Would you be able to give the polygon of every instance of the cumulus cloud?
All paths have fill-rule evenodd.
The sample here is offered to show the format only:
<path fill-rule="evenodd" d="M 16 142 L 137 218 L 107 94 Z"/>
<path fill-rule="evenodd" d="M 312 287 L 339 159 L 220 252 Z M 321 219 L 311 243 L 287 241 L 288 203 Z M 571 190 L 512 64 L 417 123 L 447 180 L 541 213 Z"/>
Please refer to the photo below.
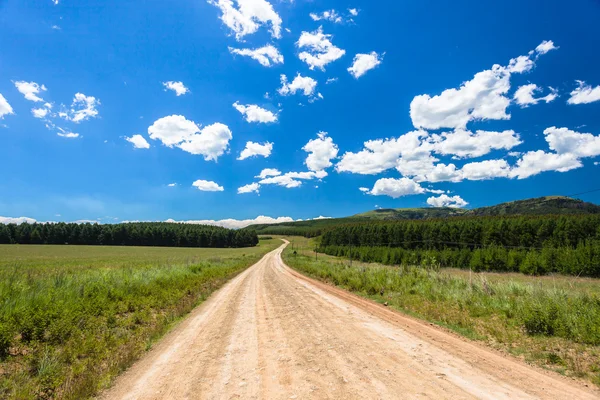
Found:
<path fill-rule="evenodd" d="M 244 150 L 240 154 L 237 160 L 244 160 L 251 157 L 257 156 L 261 156 L 267 158 L 269 157 L 271 153 L 273 148 L 273 143 L 267 142 L 264 144 L 257 143 L 250 141 L 248 141 Z"/>
<path fill-rule="evenodd" d="M 42 107 L 40 108 L 34 108 L 31 110 L 32 114 L 35 118 L 42 119 L 46 118 L 48 115 L 50 111 L 48 108 Z"/>
<path fill-rule="evenodd" d="M 517 164 L 510 173 L 510 177 L 515 177 L 519 179 L 524 179 L 542 172 L 551 171 L 566 172 L 581 167 L 582 165 L 581 161 L 574 155 L 569 153 L 562 154 L 548 153 L 542 150 L 526 152 L 517 162 Z"/>
<path fill-rule="evenodd" d="M 504 177 L 509 177 L 511 173 L 511 167 L 505 160 L 501 159 L 497 160 L 485 160 L 485 161 L 469 163 L 464 165 L 461 170 L 462 178 L 464 179 L 476 181 L 481 180 L 486 180 Z"/>
<path fill-rule="evenodd" d="M 288 83 L 287 76 L 282 74 L 280 77 L 282 87 L 278 89 L 278 93 L 283 96 L 292 95 L 296 94 L 299 91 L 306 96 L 314 96 L 317 83 L 315 79 L 308 77 L 302 77 L 299 72 L 292 82 Z"/>
<path fill-rule="evenodd" d="M 197 180 L 191 185 L 201 191 L 214 192 L 220 192 L 224 191 L 224 188 L 216 183 L 212 181 L 201 180 Z"/>
<path fill-rule="evenodd" d="M 245 36 L 255 33 L 262 25 L 270 25 L 270 30 L 272 37 L 277 39 L 281 37 L 281 27 L 282 21 L 280 17 L 273 8 L 272 4 L 265 0 L 237 0 L 235 7 L 233 0 L 209 0 L 208 3 L 216 6 L 222 11 L 221 19 L 224 24 L 233 31 L 237 40 L 241 40 Z"/>
<path fill-rule="evenodd" d="M 284 64 L 284 59 L 283 55 L 279 52 L 277 48 L 272 45 L 268 45 L 260 48 L 254 49 L 240 49 L 229 47 L 230 53 L 249 57 L 257 61 L 262 65 L 266 67 L 270 67 L 275 64 Z"/>
<path fill-rule="evenodd" d="M 165 87 L 165 91 L 170 90 L 176 93 L 176 97 L 177 96 L 185 95 L 191 91 L 180 81 L 169 81 L 167 82 L 163 82 L 163 86 Z"/>
<path fill-rule="evenodd" d="M 579 158 L 600 156 L 600 136 L 595 136 L 590 133 L 581 133 L 565 128 L 550 127 L 544 130 L 545 138 L 549 145 L 550 149 L 559 154 L 571 154 Z"/>
<path fill-rule="evenodd" d="M 265 168 L 267 169 L 263 169 L 261 172 L 256 178 L 264 179 L 268 177 L 278 176 L 282 174 L 281 173 L 278 169 Z"/>
<path fill-rule="evenodd" d="M 97 117 L 99 113 L 97 107 L 101 104 L 99 100 L 92 96 L 87 96 L 82 93 L 76 93 L 75 95 L 70 109 L 59 112 L 59 116 L 62 118 L 72 122 L 79 123 L 86 120 Z"/>
<path fill-rule="evenodd" d="M 326 65 L 339 59 L 345 54 L 345 50 L 339 48 L 332 44 L 330 40 L 333 35 L 324 34 L 320 26 L 317 31 L 309 32 L 303 31 L 296 45 L 300 49 L 306 49 L 299 54 L 300 60 L 304 61 L 309 67 L 312 70 L 316 68 L 324 70 Z"/>
<path fill-rule="evenodd" d="M 520 56 L 510 60 L 508 66 L 495 65 L 490 69 L 478 73 L 470 80 L 464 83 L 458 88 L 447 89 L 438 95 L 432 96 L 425 94 L 416 96 L 412 101 L 410 107 L 410 114 L 414 126 L 429 129 L 452 128 L 465 128 L 470 121 L 481 120 L 506 120 L 510 119 L 507 109 L 510 104 L 510 99 L 506 96 L 510 89 L 510 79 L 512 74 L 528 72 L 535 66 L 534 60 L 548 48 L 548 43 L 543 42 L 539 51 L 529 52 L 527 56 Z"/>
<path fill-rule="evenodd" d="M 351 8 L 353 9 L 348 9 L 348 12 L 353 16 L 358 16 L 359 12 L 359 10 L 355 8 Z"/>
<path fill-rule="evenodd" d="M 3 119 L 5 115 L 9 115 L 14 113 L 13 109 L 11 106 L 2 94 L 0 94 L 0 119 Z"/>
<path fill-rule="evenodd" d="M 269 123 L 277 121 L 277 115 L 268 110 L 262 108 L 257 105 L 242 105 L 237 102 L 236 101 L 233 105 L 234 108 L 242 114 L 245 118 L 247 122 L 252 123 L 254 122 L 259 123 Z"/>
<path fill-rule="evenodd" d="M 555 46 L 552 40 L 546 40 L 536 47 L 536 52 L 541 55 L 545 54 L 552 50 L 558 49 L 560 47 Z"/>
<path fill-rule="evenodd" d="M 170 187 L 176 187 L 177 185 L 177 183 L 171 183 L 166 186 Z"/>
<path fill-rule="evenodd" d="M 391 178 L 383 178 L 376 181 L 373 188 L 367 193 L 377 196 L 383 195 L 395 198 L 411 195 L 422 194 L 426 192 L 426 190 L 413 180 L 406 178 L 395 179 Z"/>
<path fill-rule="evenodd" d="M 470 158 L 479 157 L 487 154 L 493 150 L 509 150 L 522 143 L 518 134 L 511 130 L 501 132 L 485 131 L 478 130 L 474 133 L 463 129 L 457 129 L 451 132 L 442 133 L 441 135 L 433 135 L 429 141 L 431 150 L 442 155 L 453 155 L 462 158 Z"/>
<path fill-rule="evenodd" d="M 544 89 L 540 88 L 535 84 L 527 84 L 519 87 L 515 93 L 513 98 L 517 104 L 523 107 L 526 107 L 530 105 L 534 105 L 542 101 L 549 103 L 553 101 L 558 97 L 556 88 L 549 87 L 550 93 L 547 95 L 542 97 L 534 98 L 534 94 L 543 90 Z"/>
<path fill-rule="evenodd" d="M 279 174 L 275 176 L 267 177 L 257 182 L 262 185 L 276 185 L 281 186 L 287 188 L 296 188 L 302 186 L 302 181 L 307 180 L 321 179 L 325 178 L 328 174 L 324 171 L 310 171 L 306 172 L 290 172 L 283 174 Z"/>
<path fill-rule="evenodd" d="M 124 138 L 129 142 L 132 143 L 135 148 L 140 149 L 149 149 L 150 145 L 143 136 L 139 135 L 140 134 L 135 134 L 134 136 Z"/>
<path fill-rule="evenodd" d="M 238 188 L 237 193 L 240 194 L 256 193 L 258 194 L 260 189 L 260 185 L 257 183 L 252 183 Z"/>
<path fill-rule="evenodd" d="M 219 123 L 212 124 L 201 129 L 195 122 L 188 120 L 183 116 L 179 115 L 173 115 L 157 119 L 148 129 L 148 133 L 151 139 L 160 141 L 167 147 L 177 147 L 189 153 L 196 155 L 202 155 L 206 161 L 214 160 L 215 161 L 228 150 L 232 134 L 230 130 L 226 125 Z"/>
<path fill-rule="evenodd" d="M 429 155 L 429 151 L 421 147 L 421 138 L 428 136 L 427 132 L 419 130 L 402 135 L 398 138 L 371 140 L 364 143 L 364 149 L 356 153 L 346 152 L 336 166 L 337 172 L 348 172 L 367 175 L 377 174 L 396 166 L 399 158 L 403 156 L 411 160 L 421 160 Z"/>
<path fill-rule="evenodd" d="M 347 69 L 352 76 L 357 79 L 365 74 L 366 72 L 375 68 L 383 62 L 383 56 L 374 51 L 368 54 L 356 54 L 353 61 L 353 65 Z"/>
<path fill-rule="evenodd" d="M 450 196 L 443 194 L 438 197 L 431 197 L 427 199 L 427 204 L 433 207 L 442 207 L 459 208 L 463 208 L 469 204 L 458 195 L 454 196 Z"/>
<path fill-rule="evenodd" d="M 310 140 L 303 148 L 304 151 L 309 153 L 305 162 L 305 163 L 309 170 L 314 171 L 320 171 L 330 167 L 332 164 L 331 160 L 336 158 L 339 150 L 337 145 L 333 142 L 332 138 L 327 136 L 327 132 L 319 132 L 317 139 Z"/>
<path fill-rule="evenodd" d="M 313 21 L 319 21 L 324 20 L 336 23 L 341 23 L 343 22 L 343 18 L 338 14 L 336 10 L 332 9 L 328 10 L 321 13 L 310 13 L 310 16 Z"/>
<path fill-rule="evenodd" d="M 568 99 L 567 103 L 572 105 L 593 103 L 600 100 L 600 85 L 594 88 L 583 81 L 577 81 L 579 86 L 569 94 L 572 96 Z"/>
<path fill-rule="evenodd" d="M 20 93 L 24 95 L 25 99 L 35 102 L 40 102 L 45 101 L 41 97 L 37 96 L 43 91 L 47 91 L 47 88 L 43 84 L 41 85 L 35 82 L 18 81 L 13 83 L 17 89 Z"/>

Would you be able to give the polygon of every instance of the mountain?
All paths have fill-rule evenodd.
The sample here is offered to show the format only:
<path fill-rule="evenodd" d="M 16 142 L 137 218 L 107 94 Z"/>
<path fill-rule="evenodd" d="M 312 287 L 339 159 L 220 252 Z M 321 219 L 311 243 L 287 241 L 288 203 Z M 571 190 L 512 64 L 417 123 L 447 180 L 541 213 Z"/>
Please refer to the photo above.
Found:
<path fill-rule="evenodd" d="M 324 229 L 337 225 L 352 223 L 368 222 L 372 221 L 417 220 L 448 218 L 464 216 L 490 216 L 576 214 L 600 214 L 600 206 L 595 204 L 563 196 L 548 196 L 538 198 L 514 201 L 470 210 L 451 208 L 423 208 L 379 209 L 343 218 L 324 219 L 274 224 L 253 225 L 245 229 L 256 230 L 258 234 L 302 235 L 311 237 L 320 235 Z"/>

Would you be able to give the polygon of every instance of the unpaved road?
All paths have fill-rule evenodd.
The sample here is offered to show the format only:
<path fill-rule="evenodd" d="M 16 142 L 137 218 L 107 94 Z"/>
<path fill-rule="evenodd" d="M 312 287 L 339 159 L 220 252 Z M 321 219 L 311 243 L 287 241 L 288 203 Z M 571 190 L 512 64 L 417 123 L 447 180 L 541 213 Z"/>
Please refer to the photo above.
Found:
<path fill-rule="evenodd" d="M 412 319 L 336 288 L 303 277 L 283 264 L 280 257 L 283 245 L 231 281 L 196 310 L 140 361 L 117 380 L 115 386 L 100 397 L 106 399 L 376 399 L 415 399 L 422 398 L 445 399 L 587 399 L 600 398 L 598 392 L 577 382 L 533 368 L 466 341 L 432 326 Z"/>

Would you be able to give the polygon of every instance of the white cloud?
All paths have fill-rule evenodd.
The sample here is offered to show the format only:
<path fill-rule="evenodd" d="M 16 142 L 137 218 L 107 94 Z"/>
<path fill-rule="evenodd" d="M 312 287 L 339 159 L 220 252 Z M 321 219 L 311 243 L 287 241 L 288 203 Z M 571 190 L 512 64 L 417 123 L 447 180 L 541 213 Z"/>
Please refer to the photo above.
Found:
<path fill-rule="evenodd" d="M 481 120 L 506 120 L 510 119 L 507 109 L 510 104 L 510 100 L 506 95 L 510 89 L 510 78 L 513 73 L 523 73 L 531 70 L 535 64 L 532 58 L 536 52 L 531 52 L 526 56 L 520 56 L 510 61 L 508 66 L 495 65 L 490 69 L 478 73 L 469 81 L 465 82 L 458 88 L 444 90 L 441 94 L 433 96 L 425 94 L 414 97 L 410 106 L 410 114 L 414 126 L 429 129 L 452 128 L 465 128 L 470 121 Z"/>
<path fill-rule="evenodd" d="M 130 137 L 127 137 L 124 139 L 133 144 L 134 147 L 138 149 L 149 149 L 150 145 L 143 136 L 137 134 Z"/>
<path fill-rule="evenodd" d="M 76 93 L 73 100 L 70 110 L 60 112 L 59 116 L 65 119 L 76 123 L 97 117 L 99 113 L 97 108 L 100 104 L 99 100 L 92 96 L 87 96 L 81 93 Z"/>
<path fill-rule="evenodd" d="M 155 140 L 159 140 L 166 146 L 171 148 L 175 146 L 189 153 L 197 155 L 203 155 L 206 161 L 214 160 L 215 161 L 228 150 L 229 142 L 232 138 L 232 134 L 230 130 L 226 125 L 219 123 L 212 124 L 201 129 L 197 124 L 180 115 L 173 115 L 157 119 L 148 129 L 148 133 L 151 139 Z"/>
<path fill-rule="evenodd" d="M 493 150 L 509 150 L 522 143 L 518 134 L 511 130 L 501 132 L 485 131 L 478 130 L 474 133 L 461 129 L 456 129 L 455 131 L 443 133 L 440 135 L 433 135 L 429 141 L 431 150 L 443 155 L 454 155 L 460 158 L 470 158 L 479 157 L 487 154 Z"/>
<path fill-rule="evenodd" d="M 342 23 L 343 21 L 342 17 L 338 14 L 336 10 L 332 9 L 331 10 L 325 11 L 321 13 L 310 13 L 310 16 L 313 21 L 327 20 L 328 21 L 336 23 Z"/>
<path fill-rule="evenodd" d="M 281 173 L 280 171 L 276 169 L 266 168 L 267 169 L 263 169 L 261 172 L 256 178 L 264 179 L 268 177 L 278 176 L 282 174 Z"/>
<path fill-rule="evenodd" d="M 262 65 L 266 67 L 269 67 L 275 64 L 284 64 L 284 59 L 283 55 L 279 52 L 277 48 L 271 45 L 267 45 L 260 48 L 254 49 L 238 49 L 230 47 L 229 48 L 230 53 L 249 57 L 257 61 Z"/>
<path fill-rule="evenodd" d="M 441 207 L 460 208 L 464 207 L 469 204 L 458 195 L 454 196 L 450 196 L 443 194 L 438 197 L 431 197 L 427 199 L 427 204 L 433 207 Z"/>
<path fill-rule="evenodd" d="M 304 151 L 309 153 L 305 162 L 305 163 L 309 170 L 314 171 L 320 171 L 330 167 L 332 164 L 331 160 L 336 158 L 339 150 L 337 145 L 333 141 L 331 137 L 327 137 L 327 132 L 319 132 L 317 139 L 310 140 L 303 148 Z"/>
<path fill-rule="evenodd" d="M 44 91 L 48 90 L 43 84 L 41 85 L 35 82 L 16 81 L 18 82 L 14 82 L 15 86 L 20 93 L 24 95 L 25 99 L 31 101 L 38 102 L 45 101 L 37 95 Z"/>
<path fill-rule="evenodd" d="M 201 191 L 214 192 L 220 192 L 224 191 L 224 188 L 216 183 L 212 181 L 201 180 L 197 180 L 191 185 Z"/>
<path fill-rule="evenodd" d="M 177 97 L 178 96 L 184 95 L 190 92 L 190 90 L 180 81 L 170 81 L 166 82 L 163 82 L 163 86 L 165 87 L 165 91 L 167 90 L 171 90 L 175 92 Z"/>
<path fill-rule="evenodd" d="M 209 0 L 208 3 L 219 7 L 222 13 L 221 21 L 234 32 L 237 40 L 241 40 L 244 36 L 255 33 L 262 25 L 270 24 L 271 28 L 270 30 L 273 38 L 281 38 L 281 27 L 282 21 L 279 15 L 275 11 L 270 3 L 265 0 L 237 0 L 237 9 L 232 0 Z"/>
<path fill-rule="evenodd" d="M 383 178 L 376 181 L 373 188 L 367 193 L 377 196 L 383 195 L 395 198 L 411 195 L 422 194 L 426 192 L 426 190 L 413 180 L 406 178 L 395 179 L 391 178 Z"/>
<path fill-rule="evenodd" d="M 549 103 L 553 101 L 558 97 L 556 88 L 549 87 L 551 93 L 543 97 L 535 98 L 533 97 L 534 93 L 542 91 L 543 89 L 538 87 L 536 84 L 527 84 L 529 85 L 524 85 L 518 88 L 514 95 L 514 99 L 517 104 L 523 107 L 527 107 L 529 105 L 534 105 L 542 101 Z"/>
<path fill-rule="evenodd" d="M 171 183 L 166 186 L 170 187 L 176 187 L 177 185 L 177 183 Z"/>
<path fill-rule="evenodd" d="M 462 178 L 464 179 L 476 181 L 481 180 L 486 180 L 503 177 L 509 177 L 511 173 L 511 167 L 505 160 L 501 159 L 497 160 L 485 160 L 485 161 L 469 163 L 464 165 L 461 170 Z"/>
<path fill-rule="evenodd" d="M 359 10 L 355 8 L 351 8 L 353 9 L 348 9 L 349 13 L 353 16 L 357 16 L 359 14 Z"/>
<path fill-rule="evenodd" d="M 322 179 L 328 175 L 326 171 L 310 171 L 308 172 L 290 172 L 286 173 L 286 174 L 268 177 L 261 180 L 258 183 L 262 185 L 276 185 L 281 186 L 287 188 L 294 188 L 302 186 L 302 181 L 305 180 Z"/>
<path fill-rule="evenodd" d="M 299 54 L 299 58 L 307 64 L 308 64 L 310 69 L 318 68 L 323 70 L 326 65 L 339 59 L 345 54 L 345 50 L 339 48 L 332 44 L 330 40 L 332 35 L 322 33 L 322 27 L 319 27 L 317 31 L 309 32 L 303 31 L 299 39 L 296 44 L 299 49 L 307 49 Z"/>
<path fill-rule="evenodd" d="M 570 93 L 571 96 L 566 103 L 575 105 L 578 104 L 586 104 L 598 101 L 600 100 L 600 85 L 594 88 L 583 81 L 577 81 L 579 85 L 577 88 Z"/>
<path fill-rule="evenodd" d="M 328 78 L 326 81 L 326 84 L 329 84 L 334 83 L 338 81 L 338 78 L 336 77 L 332 78 Z"/>
<path fill-rule="evenodd" d="M 256 193 L 258 194 L 260 189 L 260 185 L 257 183 L 253 183 L 246 185 L 238 188 L 237 194 L 241 194 Z"/>
<path fill-rule="evenodd" d="M 544 40 L 541 44 L 536 47 L 536 52 L 543 55 L 552 50 L 558 49 L 560 47 L 555 46 L 552 40 L 548 41 Z"/>
<path fill-rule="evenodd" d="M 273 143 L 267 142 L 264 144 L 257 143 L 250 141 L 248 141 L 244 150 L 240 154 L 237 160 L 244 160 L 251 157 L 257 156 L 261 156 L 267 158 L 270 156 L 273 148 Z"/>
<path fill-rule="evenodd" d="M 61 131 L 57 132 L 57 135 L 61 137 L 68 138 L 78 138 L 81 136 L 77 133 L 69 132 L 70 131 L 65 131 L 61 129 Z"/>
<path fill-rule="evenodd" d="M 429 151 L 425 150 L 421 147 L 421 138 L 429 135 L 424 131 L 413 131 L 401 136 L 398 138 L 371 140 L 364 143 L 364 149 L 356 153 L 346 152 L 336 166 L 337 172 L 348 172 L 369 175 L 377 174 L 389 169 L 394 168 L 397 164 L 399 157 L 403 156 L 411 160 L 421 160 L 429 155 Z"/>
<path fill-rule="evenodd" d="M 27 223 L 32 224 L 37 222 L 35 219 L 26 217 L 6 217 L 0 216 L 0 224 L 16 224 L 18 225 L 23 223 Z"/>
<path fill-rule="evenodd" d="M 360 187 L 359 190 L 364 193 L 366 193 L 370 192 L 370 189 L 366 187 Z"/>
<path fill-rule="evenodd" d="M 297 75 L 291 83 L 288 82 L 286 75 L 281 74 L 280 79 L 282 87 L 278 91 L 279 94 L 285 96 L 292 94 L 296 94 L 299 90 L 306 96 L 310 96 L 314 95 L 317 84 L 317 81 L 312 78 L 308 77 L 303 77 L 298 73 Z"/>
<path fill-rule="evenodd" d="M 567 153 L 563 154 L 547 153 L 541 150 L 526 152 L 517 162 L 517 166 L 513 168 L 510 174 L 511 177 L 520 179 L 524 179 L 542 172 L 551 171 L 566 172 L 581 167 L 582 163 L 575 155 Z"/>
<path fill-rule="evenodd" d="M 550 149 L 555 151 L 559 154 L 571 154 L 579 158 L 588 157 L 594 157 L 600 155 L 600 136 L 595 136 L 590 133 L 581 133 L 564 128 L 551 127 L 544 130 L 544 133 L 546 140 L 549 144 Z"/>
<path fill-rule="evenodd" d="M 277 115 L 268 110 L 262 108 L 257 105 L 242 105 L 237 102 L 233 103 L 233 107 L 243 115 L 244 115 L 247 122 L 251 123 L 255 122 L 260 123 L 269 123 L 278 121 Z"/>
<path fill-rule="evenodd" d="M 2 94 L 0 94 L 0 119 L 2 119 L 5 115 L 9 115 L 14 113 L 13 109 L 11 106 Z"/>
<path fill-rule="evenodd" d="M 42 107 L 40 108 L 35 108 L 31 110 L 32 114 L 35 118 L 41 119 L 45 118 L 48 114 L 50 109 Z"/>
<path fill-rule="evenodd" d="M 164 222 L 175 223 L 182 223 L 204 225 L 219 226 L 231 229 L 241 229 L 251 225 L 262 224 L 273 224 L 290 222 L 294 222 L 294 219 L 290 217 L 282 217 L 274 218 L 266 216 L 258 216 L 257 218 L 244 220 L 229 219 L 219 220 L 199 220 L 181 221 L 177 221 L 170 219 Z"/>
<path fill-rule="evenodd" d="M 353 61 L 353 65 L 347 69 L 352 76 L 357 79 L 363 75 L 368 71 L 375 68 L 383 62 L 383 56 L 374 51 L 368 54 L 356 54 Z"/>

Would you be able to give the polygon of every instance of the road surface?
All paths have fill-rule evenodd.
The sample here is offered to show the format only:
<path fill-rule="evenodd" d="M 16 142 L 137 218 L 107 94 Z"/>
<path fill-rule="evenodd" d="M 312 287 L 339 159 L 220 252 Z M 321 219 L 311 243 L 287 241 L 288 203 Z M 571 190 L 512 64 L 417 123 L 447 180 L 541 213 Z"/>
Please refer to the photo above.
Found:
<path fill-rule="evenodd" d="M 280 256 L 285 244 L 235 278 L 199 307 L 141 360 L 120 377 L 112 388 L 100 397 L 106 399 L 398 399 L 432 398 L 437 399 L 599 399 L 599 392 L 578 383 L 548 372 L 536 369 L 460 338 L 426 323 L 415 320 L 341 290 L 304 277 L 284 265 Z"/>

